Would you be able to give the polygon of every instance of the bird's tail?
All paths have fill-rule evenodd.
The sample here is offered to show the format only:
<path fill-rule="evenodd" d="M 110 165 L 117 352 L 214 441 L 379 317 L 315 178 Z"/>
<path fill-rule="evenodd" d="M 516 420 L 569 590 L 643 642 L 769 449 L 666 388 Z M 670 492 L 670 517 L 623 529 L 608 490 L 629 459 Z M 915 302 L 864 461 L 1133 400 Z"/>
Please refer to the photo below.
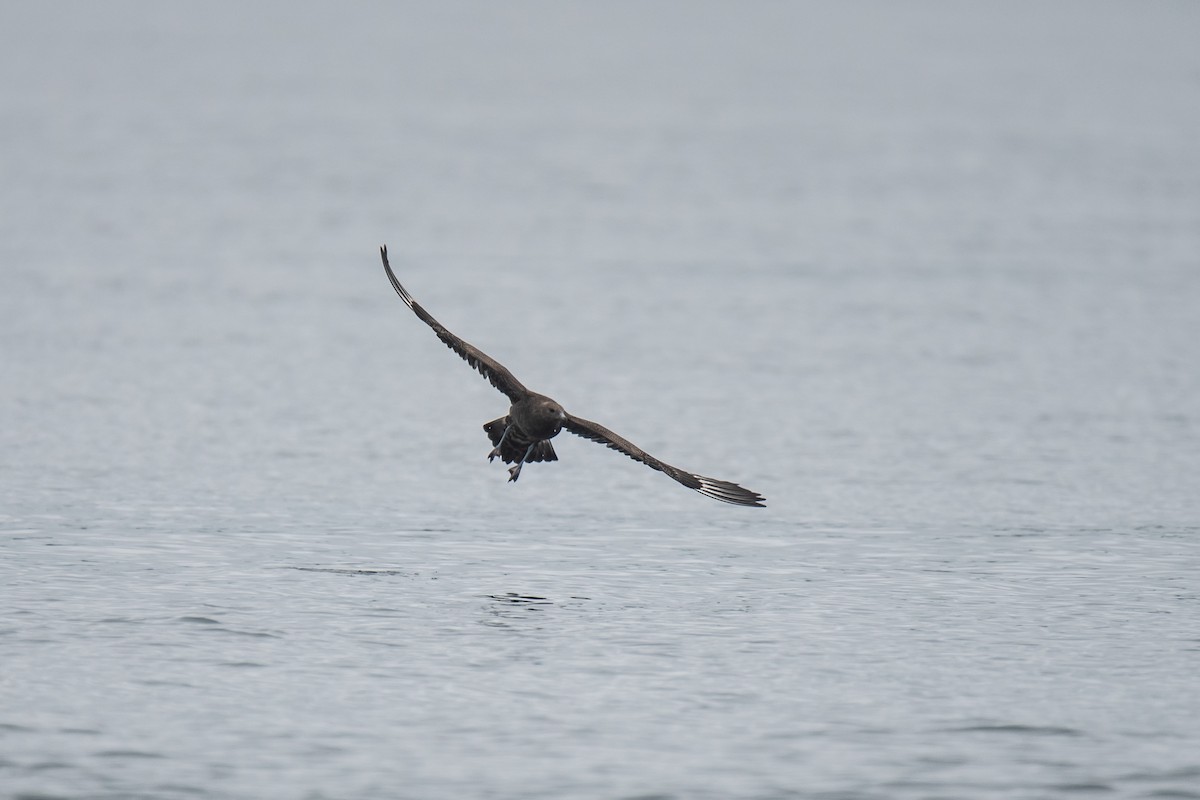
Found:
<path fill-rule="evenodd" d="M 510 424 L 509 418 L 505 416 L 484 424 L 484 428 L 493 446 L 500 445 L 502 437 L 504 439 L 499 455 L 505 463 L 514 463 L 521 459 L 531 442 L 515 429 L 511 430 L 505 439 L 504 435 Z M 542 440 L 537 442 L 526 461 L 531 462 L 544 462 L 557 461 L 558 458 L 549 440 Z"/>

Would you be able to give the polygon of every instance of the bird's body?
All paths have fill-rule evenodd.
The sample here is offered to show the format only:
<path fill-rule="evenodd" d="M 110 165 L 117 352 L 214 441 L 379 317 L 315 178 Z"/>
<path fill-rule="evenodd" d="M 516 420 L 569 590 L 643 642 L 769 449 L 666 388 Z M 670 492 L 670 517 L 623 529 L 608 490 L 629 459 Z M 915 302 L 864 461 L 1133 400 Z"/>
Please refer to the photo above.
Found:
<path fill-rule="evenodd" d="M 489 460 L 499 456 L 504 463 L 516 464 L 510 471 L 510 481 L 518 480 L 522 463 L 554 461 L 559 460 L 549 440 L 560 432 L 567 417 L 565 411 L 552 399 L 534 392 L 511 404 L 508 416 L 491 421 L 483 426 L 494 446 L 493 451 L 489 455 Z"/>
<path fill-rule="evenodd" d="M 623 438 L 597 423 L 569 414 L 553 399 L 529 390 L 515 378 L 509 370 L 481 351 L 450 332 L 419 305 L 399 282 L 389 264 L 386 246 L 382 246 L 381 255 L 388 278 L 399 296 L 418 317 L 429 326 L 442 341 L 512 401 L 508 414 L 485 424 L 484 429 L 493 445 L 489 460 L 499 457 L 510 465 L 510 481 L 517 481 L 524 463 L 557 461 L 558 457 L 550 441 L 563 429 L 605 445 L 667 475 L 680 483 L 705 495 L 724 502 L 748 506 L 762 506 L 766 503 L 762 496 L 736 484 L 689 473 L 658 460 Z"/>

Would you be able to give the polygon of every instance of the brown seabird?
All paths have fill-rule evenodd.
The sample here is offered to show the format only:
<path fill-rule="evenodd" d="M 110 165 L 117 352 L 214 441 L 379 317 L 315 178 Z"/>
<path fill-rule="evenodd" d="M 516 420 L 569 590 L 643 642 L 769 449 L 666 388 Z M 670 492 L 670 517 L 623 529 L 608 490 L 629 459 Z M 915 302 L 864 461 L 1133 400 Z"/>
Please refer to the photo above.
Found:
<path fill-rule="evenodd" d="M 685 486 L 714 499 L 743 506 L 765 506 L 765 497 L 731 482 L 706 477 L 687 472 L 654 458 L 630 442 L 597 423 L 569 414 L 554 399 L 528 390 L 503 365 L 449 331 L 417 303 L 397 279 L 389 264 L 386 244 L 380 248 L 383 265 L 393 288 L 409 308 L 434 331 L 437 337 L 511 400 L 511 406 L 507 415 L 487 423 L 483 426 L 494 446 L 488 456 L 489 462 L 498 456 L 511 465 L 509 481 L 517 481 L 525 462 L 547 462 L 559 460 L 550 441 L 563 429 L 606 446 L 667 475 Z"/>

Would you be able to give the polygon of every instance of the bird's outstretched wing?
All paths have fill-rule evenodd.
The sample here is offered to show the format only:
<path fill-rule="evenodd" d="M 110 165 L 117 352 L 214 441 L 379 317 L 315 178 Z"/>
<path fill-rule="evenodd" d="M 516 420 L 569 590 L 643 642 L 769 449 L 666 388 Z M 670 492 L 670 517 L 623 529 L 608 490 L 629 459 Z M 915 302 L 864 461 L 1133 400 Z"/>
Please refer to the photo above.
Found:
<path fill-rule="evenodd" d="M 389 264 L 386 244 L 381 249 L 381 257 L 388 277 L 394 289 L 407 306 L 423 321 L 433 329 L 438 338 L 482 375 L 495 387 L 515 402 L 527 396 L 529 392 L 512 374 L 507 368 L 477 348 L 455 335 L 443 326 L 415 301 L 397 279 Z"/>
<path fill-rule="evenodd" d="M 667 475 L 685 486 L 714 499 L 733 504 L 748 506 L 765 506 L 765 497 L 731 482 L 705 477 L 687 472 L 665 463 L 651 456 L 630 442 L 597 423 L 569 414 L 562 427 L 575 434 L 602 444 Z"/>

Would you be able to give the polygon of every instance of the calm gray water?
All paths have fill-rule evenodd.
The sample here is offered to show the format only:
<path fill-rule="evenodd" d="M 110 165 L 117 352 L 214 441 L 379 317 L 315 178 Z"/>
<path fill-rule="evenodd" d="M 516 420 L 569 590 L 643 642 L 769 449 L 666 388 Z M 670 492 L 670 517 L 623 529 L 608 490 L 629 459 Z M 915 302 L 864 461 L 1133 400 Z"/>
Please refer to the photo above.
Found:
<path fill-rule="evenodd" d="M 1191 3 L 923 4 L 372 4 L 5 3 L 0 26 L 0 798 L 497 798 L 1200 798 L 1200 6 Z M 563 434 L 557 465 L 534 464 L 511 486 L 479 426 L 505 411 L 505 400 L 444 347 L 392 294 L 376 256 L 383 241 L 412 294 L 452 329 L 502 360 L 525 382 L 675 464 L 764 492 L 767 510 L 717 504 L 595 444 Z"/>

